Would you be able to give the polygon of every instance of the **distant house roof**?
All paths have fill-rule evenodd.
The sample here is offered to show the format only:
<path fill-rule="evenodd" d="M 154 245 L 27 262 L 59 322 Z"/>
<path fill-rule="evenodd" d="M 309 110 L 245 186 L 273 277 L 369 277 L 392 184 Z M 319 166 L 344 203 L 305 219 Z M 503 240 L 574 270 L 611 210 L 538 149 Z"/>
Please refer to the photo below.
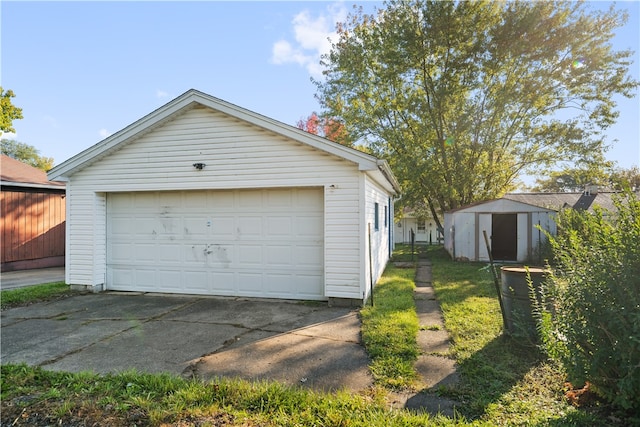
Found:
<path fill-rule="evenodd" d="M 48 181 L 46 172 L 31 166 L 5 155 L 1 155 L 0 160 L 0 180 L 2 186 L 25 187 L 38 188 L 61 189 L 65 189 L 65 182 Z"/>
<path fill-rule="evenodd" d="M 582 192 L 578 193 L 507 193 L 502 198 L 557 211 L 567 207 L 582 211 L 593 211 L 593 206 L 599 206 L 604 209 L 611 211 L 615 211 L 616 209 L 613 203 L 612 195 L 617 193 L 611 192 L 599 192 L 592 194 Z"/>

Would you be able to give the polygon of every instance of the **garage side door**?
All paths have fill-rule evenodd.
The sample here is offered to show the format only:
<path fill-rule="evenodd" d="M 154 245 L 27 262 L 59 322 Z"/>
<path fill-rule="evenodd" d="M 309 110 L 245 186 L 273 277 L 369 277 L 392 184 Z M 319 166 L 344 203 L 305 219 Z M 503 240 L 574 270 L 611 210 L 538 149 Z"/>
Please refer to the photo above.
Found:
<path fill-rule="evenodd" d="M 319 188 L 284 189 L 111 193 L 107 199 L 107 288 L 114 290 L 303 299 L 324 299 L 323 191 Z"/>

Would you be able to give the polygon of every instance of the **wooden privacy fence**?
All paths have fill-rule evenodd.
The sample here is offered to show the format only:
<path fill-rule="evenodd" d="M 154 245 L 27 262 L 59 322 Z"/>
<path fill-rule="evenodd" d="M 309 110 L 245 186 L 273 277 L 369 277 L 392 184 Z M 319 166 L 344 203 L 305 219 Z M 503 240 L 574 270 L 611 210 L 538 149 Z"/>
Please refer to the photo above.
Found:
<path fill-rule="evenodd" d="M 12 190 L 3 187 L 0 195 L 1 217 L 0 221 L 1 241 L 1 261 L 2 271 L 6 271 L 57 266 L 64 266 L 65 244 L 65 190 L 52 190 L 32 189 L 26 192 L 24 188 Z"/>

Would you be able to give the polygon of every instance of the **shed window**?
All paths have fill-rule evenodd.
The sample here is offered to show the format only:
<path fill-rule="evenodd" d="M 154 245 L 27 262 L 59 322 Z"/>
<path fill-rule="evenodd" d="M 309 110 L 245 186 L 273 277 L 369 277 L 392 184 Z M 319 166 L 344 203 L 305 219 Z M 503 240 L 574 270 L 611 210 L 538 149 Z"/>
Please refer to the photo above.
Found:
<path fill-rule="evenodd" d="M 376 202 L 374 205 L 374 230 L 377 231 L 379 230 L 379 203 Z"/>

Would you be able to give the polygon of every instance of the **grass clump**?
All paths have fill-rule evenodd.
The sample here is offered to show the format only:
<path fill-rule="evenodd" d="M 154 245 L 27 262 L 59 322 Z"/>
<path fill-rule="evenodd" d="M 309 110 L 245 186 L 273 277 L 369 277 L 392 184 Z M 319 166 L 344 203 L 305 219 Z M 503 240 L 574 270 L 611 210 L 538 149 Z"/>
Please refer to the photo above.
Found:
<path fill-rule="evenodd" d="M 355 395 L 345 392 L 326 394 L 269 382 L 250 383 L 242 380 L 223 379 L 207 382 L 181 378 L 166 374 L 143 374 L 130 371 L 118 374 L 68 373 L 46 371 L 41 368 L 22 365 L 5 365 L 1 367 L 2 404 L 1 425 L 84 425 L 107 426 L 193 426 L 197 425 L 236 426 L 369 426 L 373 427 L 394 426 L 455 426 L 459 422 L 442 417 L 431 417 L 425 414 L 388 410 L 379 395 Z"/>
<path fill-rule="evenodd" d="M 8 290 L 4 290 L 0 292 L 0 305 L 1 309 L 11 308 L 39 301 L 47 300 L 68 295 L 72 293 L 68 286 L 63 282 L 55 282 L 51 283 Z"/>
<path fill-rule="evenodd" d="M 361 311 L 362 321 L 362 335 L 365 346 L 372 360 L 371 371 L 378 385 L 395 389 L 411 388 L 417 379 L 417 375 L 414 365 L 419 354 L 419 350 L 416 339 L 419 326 L 413 297 L 415 268 L 401 269 L 389 265 L 374 290 L 374 298 L 375 306 L 365 308 Z"/>

